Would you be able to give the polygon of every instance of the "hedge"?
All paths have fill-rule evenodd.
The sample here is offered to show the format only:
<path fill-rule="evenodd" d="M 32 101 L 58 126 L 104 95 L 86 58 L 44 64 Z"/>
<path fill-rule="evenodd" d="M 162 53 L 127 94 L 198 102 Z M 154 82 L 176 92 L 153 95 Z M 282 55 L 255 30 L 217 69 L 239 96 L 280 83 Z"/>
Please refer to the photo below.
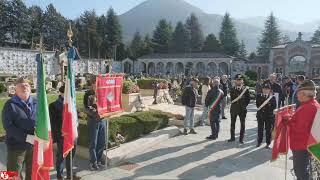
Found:
<path fill-rule="evenodd" d="M 124 138 L 126 142 L 131 141 L 138 138 L 143 135 L 162 128 L 167 127 L 169 119 L 172 115 L 157 111 L 152 110 L 150 111 L 142 112 L 138 112 L 109 119 L 109 139 L 113 142 L 117 142 L 116 138 L 117 134 L 121 134 Z M 88 147 L 89 143 L 89 133 L 87 125 L 87 121 L 81 120 L 79 123 L 79 133 L 78 144 L 82 146 Z"/>
<path fill-rule="evenodd" d="M 165 79 L 164 79 L 148 78 L 146 79 L 139 79 L 137 82 L 138 85 L 140 89 L 151 89 L 155 88 L 153 86 L 153 82 L 159 82 L 157 83 L 166 82 L 168 81 Z"/>
<path fill-rule="evenodd" d="M 123 85 L 122 92 L 124 94 L 139 93 L 139 88 L 134 82 L 130 81 L 123 81 Z"/>

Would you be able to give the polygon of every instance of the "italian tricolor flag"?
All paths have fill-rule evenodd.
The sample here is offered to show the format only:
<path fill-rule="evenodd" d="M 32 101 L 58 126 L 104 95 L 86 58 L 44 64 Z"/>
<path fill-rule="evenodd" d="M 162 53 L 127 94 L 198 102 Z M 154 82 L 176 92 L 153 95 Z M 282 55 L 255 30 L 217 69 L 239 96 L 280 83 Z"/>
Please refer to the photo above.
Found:
<path fill-rule="evenodd" d="M 46 93 L 45 80 L 44 61 L 41 54 L 37 54 L 36 60 L 38 64 L 37 67 L 37 97 L 38 101 L 37 118 L 35 132 L 35 136 L 33 156 L 32 173 L 32 180 L 45 180 L 50 179 L 49 170 L 53 169 L 53 153 L 52 146 L 51 129 L 49 115 L 47 98 Z"/>
<path fill-rule="evenodd" d="M 77 52 L 77 50 L 73 47 L 69 49 L 68 54 L 68 62 L 67 73 L 67 77 L 65 81 L 64 103 L 63 111 L 63 115 L 62 132 L 64 140 L 63 151 L 63 156 L 66 157 L 70 151 L 74 148 L 74 142 L 78 135 L 77 130 L 78 121 L 77 119 L 76 100 L 75 87 L 73 69 L 73 61 L 78 57 Z"/>
<path fill-rule="evenodd" d="M 320 161 L 320 109 L 318 108 L 314 121 L 312 126 L 311 133 L 309 140 L 308 147 L 309 152 L 319 161 Z"/>

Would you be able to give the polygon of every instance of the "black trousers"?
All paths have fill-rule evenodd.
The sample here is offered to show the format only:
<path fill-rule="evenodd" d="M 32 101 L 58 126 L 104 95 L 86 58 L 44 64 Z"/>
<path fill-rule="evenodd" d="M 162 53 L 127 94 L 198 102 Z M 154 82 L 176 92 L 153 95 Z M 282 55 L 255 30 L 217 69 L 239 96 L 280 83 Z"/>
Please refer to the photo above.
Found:
<path fill-rule="evenodd" d="M 240 136 L 239 140 L 242 141 L 244 137 L 245 131 L 245 120 L 247 112 L 248 111 L 242 111 L 235 113 L 231 112 L 231 127 L 230 131 L 231 135 L 231 139 L 235 139 L 235 127 L 237 116 L 239 116 L 241 125 L 240 132 Z"/>
<path fill-rule="evenodd" d="M 257 117 L 258 123 L 258 144 L 261 144 L 263 140 L 263 133 L 265 129 L 266 142 L 268 145 L 271 144 L 271 131 L 272 131 L 271 129 L 273 118 L 263 117 Z"/>
<path fill-rule="evenodd" d="M 309 171 L 310 159 L 311 161 L 310 156 L 307 150 L 294 150 L 292 151 L 293 155 L 293 161 L 294 171 L 297 178 L 297 180 L 309 180 L 310 176 Z"/>
<path fill-rule="evenodd" d="M 64 162 L 66 163 L 67 177 L 70 178 L 71 176 L 71 160 L 70 153 L 65 157 L 67 158 L 63 158 L 63 138 L 57 140 L 57 145 L 56 160 L 56 164 L 57 178 L 61 178 L 63 177 L 64 163 Z M 77 141 L 75 141 L 74 146 L 74 148 L 72 150 L 72 158 L 74 161 L 74 159 L 76 152 L 76 147 Z M 74 164 L 73 165 L 74 167 Z M 73 173 L 74 175 L 74 172 Z"/>

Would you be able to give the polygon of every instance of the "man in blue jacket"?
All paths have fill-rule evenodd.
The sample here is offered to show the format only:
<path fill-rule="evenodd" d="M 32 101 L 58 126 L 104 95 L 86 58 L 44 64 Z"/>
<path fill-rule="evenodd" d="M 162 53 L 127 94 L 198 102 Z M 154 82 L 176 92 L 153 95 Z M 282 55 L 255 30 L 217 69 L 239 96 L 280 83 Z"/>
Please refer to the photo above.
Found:
<path fill-rule="evenodd" d="M 34 133 L 36 121 L 37 101 L 30 96 L 31 90 L 30 85 L 27 80 L 23 78 L 19 78 L 16 83 L 15 94 L 12 98 L 5 103 L 2 113 L 2 119 L 4 128 L 6 132 L 7 158 L 7 171 L 14 171 L 20 174 L 22 180 L 23 179 L 21 173 L 23 166 L 24 161 L 25 163 L 25 168 L 26 180 L 31 180 L 32 166 L 33 149 L 34 137 Z"/>

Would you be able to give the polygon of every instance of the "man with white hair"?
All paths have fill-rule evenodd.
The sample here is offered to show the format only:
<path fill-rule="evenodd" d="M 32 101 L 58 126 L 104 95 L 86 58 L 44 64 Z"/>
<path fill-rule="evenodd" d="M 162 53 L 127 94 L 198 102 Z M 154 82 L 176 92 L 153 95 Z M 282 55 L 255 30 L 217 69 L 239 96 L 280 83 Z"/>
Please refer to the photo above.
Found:
<path fill-rule="evenodd" d="M 316 90 L 314 82 L 311 80 L 306 80 L 302 83 L 301 83 L 297 90 L 297 98 L 301 104 L 299 108 L 295 112 L 292 118 L 286 120 L 290 128 L 289 134 L 290 140 L 290 148 L 293 154 L 293 163 L 295 175 L 297 176 L 297 180 L 305 180 L 309 179 L 310 173 L 309 175 L 308 167 L 310 159 L 310 156 L 307 150 L 308 140 L 310 136 L 311 130 L 313 123 L 317 110 L 320 106 L 315 98 L 316 94 Z"/>
<path fill-rule="evenodd" d="M 15 91 L 15 95 L 11 99 L 6 102 L 2 111 L 2 118 L 3 126 L 6 132 L 7 158 L 7 171 L 12 171 L 17 172 L 21 177 L 19 178 L 24 179 L 21 172 L 23 168 L 23 165 L 25 165 L 25 170 L 26 180 L 31 180 L 32 167 L 33 149 L 33 145 L 35 137 L 34 134 L 36 121 L 37 101 L 30 96 L 31 92 L 31 88 L 28 80 L 23 78 L 19 78 L 16 83 Z"/>

